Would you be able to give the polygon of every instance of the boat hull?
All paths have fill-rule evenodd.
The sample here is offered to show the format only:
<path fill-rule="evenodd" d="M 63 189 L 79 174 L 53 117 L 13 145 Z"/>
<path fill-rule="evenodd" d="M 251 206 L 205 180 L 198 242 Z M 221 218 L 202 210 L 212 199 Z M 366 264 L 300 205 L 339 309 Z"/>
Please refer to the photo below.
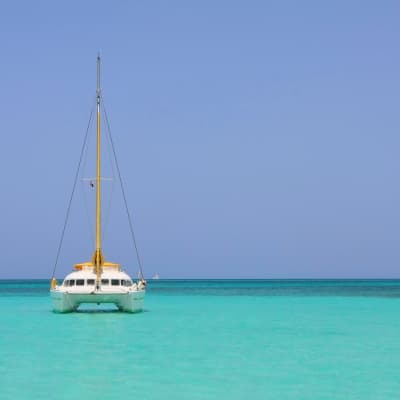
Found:
<path fill-rule="evenodd" d="M 115 304 L 120 311 L 128 312 L 132 313 L 142 311 L 145 294 L 145 290 L 141 290 L 122 293 L 103 293 L 99 292 L 91 293 L 74 293 L 55 290 L 51 290 L 51 295 L 54 311 L 60 313 L 64 313 L 76 311 L 81 304 L 93 303 L 102 304 L 100 303 L 111 304 Z"/>

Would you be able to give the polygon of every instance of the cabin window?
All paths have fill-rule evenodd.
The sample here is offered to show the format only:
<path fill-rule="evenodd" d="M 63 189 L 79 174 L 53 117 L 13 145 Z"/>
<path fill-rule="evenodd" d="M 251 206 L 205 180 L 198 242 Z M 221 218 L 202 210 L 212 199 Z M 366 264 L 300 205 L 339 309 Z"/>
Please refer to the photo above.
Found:
<path fill-rule="evenodd" d="M 115 279 L 112 279 L 111 281 L 111 285 L 114 286 L 118 286 L 120 285 L 120 281 Z"/>
<path fill-rule="evenodd" d="M 109 279 L 102 279 L 101 282 L 102 285 L 109 285 Z"/>
<path fill-rule="evenodd" d="M 67 280 L 64 281 L 64 286 L 69 286 L 69 281 Z"/>
<path fill-rule="evenodd" d="M 69 286 L 74 286 L 75 284 L 75 280 L 69 280 Z"/>
<path fill-rule="evenodd" d="M 126 286 L 126 281 L 125 280 L 121 280 L 121 286 Z"/>
<path fill-rule="evenodd" d="M 128 280 L 125 281 L 125 286 L 129 287 L 132 286 L 132 281 Z"/>
<path fill-rule="evenodd" d="M 79 286 L 84 286 L 84 280 L 83 279 L 79 279 L 77 280 L 76 281 L 76 285 Z"/>
<path fill-rule="evenodd" d="M 88 279 L 87 281 L 87 285 L 94 285 L 95 284 L 95 280 L 93 279 Z"/>

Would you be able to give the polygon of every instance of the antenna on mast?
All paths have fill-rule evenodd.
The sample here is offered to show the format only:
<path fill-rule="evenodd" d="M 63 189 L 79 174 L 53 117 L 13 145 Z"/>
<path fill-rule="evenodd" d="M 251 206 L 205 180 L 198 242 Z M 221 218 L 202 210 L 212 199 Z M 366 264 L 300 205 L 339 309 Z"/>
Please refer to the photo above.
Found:
<path fill-rule="evenodd" d="M 97 91 L 96 89 L 97 102 L 98 106 L 100 103 L 101 92 L 100 83 L 100 64 L 101 62 L 100 53 L 98 53 L 97 60 Z"/>

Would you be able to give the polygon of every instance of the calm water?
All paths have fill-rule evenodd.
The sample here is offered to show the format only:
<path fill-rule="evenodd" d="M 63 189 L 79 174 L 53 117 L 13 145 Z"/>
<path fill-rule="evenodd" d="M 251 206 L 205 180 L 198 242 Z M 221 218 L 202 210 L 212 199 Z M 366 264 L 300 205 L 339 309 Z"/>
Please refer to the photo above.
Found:
<path fill-rule="evenodd" d="M 0 399 L 130 399 L 235 399 L 398 399 L 400 395 L 400 281 L 159 281 L 149 282 L 144 313 L 130 315 L 111 311 L 95 312 L 91 310 L 73 314 L 58 315 L 51 312 L 47 281 L 0 281 Z"/>

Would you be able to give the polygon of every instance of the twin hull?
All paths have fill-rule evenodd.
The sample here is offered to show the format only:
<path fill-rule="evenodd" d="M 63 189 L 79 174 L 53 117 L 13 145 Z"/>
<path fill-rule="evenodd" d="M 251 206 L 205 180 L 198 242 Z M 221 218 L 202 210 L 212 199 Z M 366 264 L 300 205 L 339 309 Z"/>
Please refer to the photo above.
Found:
<path fill-rule="evenodd" d="M 51 296 L 53 304 L 53 310 L 56 312 L 69 312 L 76 311 L 80 304 L 87 303 L 108 303 L 115 304 L 119 310 L 127 312 L 137 312 L 142 310 L 145 293 L 145 290 L 141 290 L 122 293 L 74 293 L 61 291 L 55 290 L 51 290 Z"/>

